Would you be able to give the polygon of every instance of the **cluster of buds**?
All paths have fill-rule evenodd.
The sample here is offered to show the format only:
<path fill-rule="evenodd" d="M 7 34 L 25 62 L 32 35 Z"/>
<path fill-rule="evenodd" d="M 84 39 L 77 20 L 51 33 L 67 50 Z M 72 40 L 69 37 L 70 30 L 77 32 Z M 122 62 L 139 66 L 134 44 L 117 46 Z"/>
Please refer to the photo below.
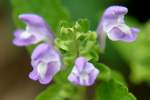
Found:
<path fill-rule="evenodd" d="M 54 44 L 55 37 L 48 25 L 41 16 L 34 14 L 22 14 L 18 17 L 26 24 L 26 29 L 24 30 L 20 29 L 15 31 L 14 33 L 15 39 L 14 37 L 13 43 L 14 45 L 19 46 L 27 46 L 31 45 L 36 44 L 36 48 L 33 51 L 31 57 L 32 72 L 29 73 L 29 78 L 36 81 L 38 80 L 41 84 L 47 84 L 51 82 L 53 78 L 65 65 L 63 64 L 63 60 L 59 51 L 55 46 L 55 42 Z M 115 41 L 119 40 L 123 41 L 128 42 L 134 41 L 136 38 L 136 34 L 139 30 L 136 28 L 131 28 L 125 24 L 124 20 L 124 16 L 127 12 L 127 8 L 120 6 L 112 6 L 108 8 L 107 8 L 102 17 L 99 25 L 97 29 L 97 35 L 100 41 L 100 45 L 102 49 L 103 47 L 104 49 L 106 36 L 110 39 Z M 98 76 L 100 72 L 91 62 L 87 60 L 87 58 L 80 55 L 75 59 L 74 64 L 72 70 L 68 76 L 68 80 L 73 83 L 77 85 L 85 86 L 89 86 L 94 84 L 97 76 Z"/>

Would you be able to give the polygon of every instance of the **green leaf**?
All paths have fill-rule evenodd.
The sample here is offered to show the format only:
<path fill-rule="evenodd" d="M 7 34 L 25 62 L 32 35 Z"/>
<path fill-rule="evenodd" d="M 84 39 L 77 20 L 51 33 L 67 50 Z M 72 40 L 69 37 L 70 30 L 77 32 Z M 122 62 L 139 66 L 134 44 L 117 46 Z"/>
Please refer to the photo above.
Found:
<path fill-rule="evenodd" d="M 62 83 L 64 84 L 52 84 L 48 87 L 47 88 L 47 89 L 42 92 L 42 93 L 37 96 L 36 100 L 64 100 L 72 98 L 76 98 L 77 94 L 76 96 L 77 89 L 70 84 L 66 83 Z"/>
<path fill-rule="evenodd" d="M 137 41 L 137 44 L 136 45 L 138 49 L 134 49 L 135 52 L 133 54 L 133 58 L 134 58 L 132 62 L 131 63 L 131 69 L 132 73 L 131 74 L 131 80 L 132 78 L 133 82 L 138 83 L 145 81 L 149 83 L 150 83 L 150 76 L 149 78 L 150 74 L 150 52 L 149 54 L 150 48 L 150 40 L 148 36 L 150 35 L 150 22 L 147 23 L 147 24 L 142 27 L 144 28 L 141 28 L 141 32 L 139 33 L 139 37 Z"/>
<path fill-rule="evenodd" d="M 124 78 L 120 72 L 116 71 L 111 69 L 105 65 L 100 63 L 95 63 L 95 65 L 100 71 L 100 75 L 99 73 L 98 79 L 99 79 L 103 81 L 108 81 L 112 79 L 118 80 L 119 81 L 123 84 L 126 85 L 126 83 L 124 79 Z"/>
<path fill-rule="evenodd" d="M 142 82 L 146 82 L 150 83 L 150 60 L 149 62 L 150 58 L 149 52 L 150 50 L 150 40 L 148 36 L 150 35 L 150 22 L 149 22 L 145 25 L 144 25 L 141 27 L 140 28 L 141 31 L 138 34 L 137 40 L 134 42 L 129 44 L 129 43 L 120 42 L 116 43 L 112 43 L 113 45 L 119 53 L 124 60 L 129 63 L 130 69 L 131 69 L 131 73 L 130 77 L 132 81 L 133 82 L 137 84 Z M 132 22 L 135 23 L 137 22 Z M 138 25 L 137 23 L 136 25 Z"/>
<path fill-rule="evenodd" d="M 136 100 L 136 98 L 128 91 L 127 87 L 118 81 L 114 79 L 107 81 L 105 81 L 101 82 L 96 89 L 96 95 L 95 100 Z"/>
<path fill-rule="evenodd" d="M 112 72 L 111 76 L 112 74 L 112 79 L 118 80 L 119 81 L 123 84 L 127 86 L 127 83 L 126 83 L 124 78 L 122 74 L 119 72 L 115 70 L 110 71 Z"/>
<path fill-rule="evenodd" d="M 98 63 L 96 63 L 95 66 L 100 70 L 100 74 L 98 78 L 102 80 L 110 80 L 111 78 L 111 74 L 112 74 L 110 69 L 108 69 L 110 68 L 106 66 L 106 65 Z"/>
<path fill-rule="evenodd" d="M 103 64 L 97 63 L 95 63 L 95 65 L 100 71 L 100 75 L 99 73 L 98 79 L 100 79 L 96 85 L 97 85 L 96 90 L 95 100 L 136 100 L 136 98 L 129 92 L 124 79 L 122 75 L 119 72 L 111 70 L 110 68 Z"/>

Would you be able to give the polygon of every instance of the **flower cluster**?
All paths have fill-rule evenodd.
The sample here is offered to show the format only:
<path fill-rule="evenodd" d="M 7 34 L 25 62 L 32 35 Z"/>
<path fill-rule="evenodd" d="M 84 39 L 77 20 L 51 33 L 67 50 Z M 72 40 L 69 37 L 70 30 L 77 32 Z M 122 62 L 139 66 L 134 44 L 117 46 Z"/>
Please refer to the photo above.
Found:
<path fill-rule="evenodd" d="M 15 37 L 13 41 L 14 45 L 19 46 L 28 46 L 36 43 L 36 47 L 33 51 L 31 57 L 32 72 L 29 73 L 29 78 L 36 81 L 38 80 L 41 84 L 47 84 L 51 82 L 53 78 L 63 67 L 63 60 L 59 51 L 55 47 L 55 42 L 54 44 L 55 37 L 48 25 L 41 16 L 39 16 L 35 14 L 22 14 L 18 17 L 26 24 L 26 29 L 24 30 L 20 29 L 15 31 L 14 33 L 14 37 Z M 100 40 L 101 47 L 103 48 L 105 40 L 106 35 L 107 33 L 108 38 L 115 41 L 119 40 L 129 42 L 134 41 L 136 38 L 136 34 L 139 30 L 136 28 L 130 28 L 125 24 L 124 20 L 124 16 L 127 12 L 127 8 L 119 6 L 113 6 L 106 9 L 106 10 L 103 15 L 97 30 L 97 33 Z M 81 55 L 78 55 L 74 61 L 74 65 L 71 72 L 68 76 L 68 80 L 73 83 L 77 85 L 85 86 L 89 86 L 94 84 L 97 76 L 98 76 L 100 72 L 99 71 L 87 58 Z"/>
<path fill-rule="evenodd" d="M 37 15 L 33 14 L 22 14 L 18 17 L 27 24 L 26 29 L 27 30 L 21 30 L 21 29 L 14 32 L 15 39 L 13 41 L 14 44 L 18 46 L 27 46 L 33 44 L 38 44 L 36 48 L 33 51 L 31 57 L 31 63 L 33 70 L 29 75 L 29 78 L 33 80 L 37 80 L 42 84 L 47 84 L 51 82 L 56 73 L 57 73 L 62 69 L 63 65 L 62 60 L 60 54 L 55 48 L 54 43 L 54 39 L 55 41 L 54 35 L 51 31 L 47 24 L 43 19 L 43 18 Z M 68 80 L 69 80 L 74 83 L 79 85 L 88 86 L 94 84 L 94 82 L 99 72 L 94 66 L 94 65 L 90 63 L 83 57 L 78 57 L 75 62 L 75 65 L 73 69 L 68 78 Z"/>

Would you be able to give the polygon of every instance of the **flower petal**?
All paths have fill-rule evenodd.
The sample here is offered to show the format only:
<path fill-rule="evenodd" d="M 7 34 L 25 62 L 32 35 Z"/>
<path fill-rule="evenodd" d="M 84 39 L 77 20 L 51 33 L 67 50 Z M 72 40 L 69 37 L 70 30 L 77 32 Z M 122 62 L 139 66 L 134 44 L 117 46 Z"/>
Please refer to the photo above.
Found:
<path fill-rule="evenodd" d="M 78 57 L 75 62 L 75 65 L 72 70 L 68 77 L 68 80 L 73 83 L 77 85 L 84 86 L 88 86 L 93 85 L 95 81 L 97 76 L 99 73 L 99 71 L 95 68 L 93 64 L 89 62 L 83 57 Z"/>
<path fill-rule="evenodd" d="M 48 44 L 44 43 L 43 43 L 39 45 L 34 49 L 34 51 L 32 53 L 31 59 L 35 60 L 41 58 L 39 57 L 43 57 L 45 54 L 45 53 L 49 52 L 48 51 L 52 46 Z"/>
<path fill-rule="evenodd" d="M 27 14 L 23 14 L 19 15 L 19 18 L 27 24 L 29 25 L 38 26 L 45 26 L 46 23 L 45 22 L 42 17 L 39 16 L 35 14 L 25 13 Z"/>
<path fill-rule="evenodd" d="M 47 84 L 51 82 L 53 77 L 51 76 L 47 76 L 49 77 L 44 77 L 44 79 L 39 79 L 39 82 L 42 84 Z"/>
<path fill-rule="evenodd" d="M 135 40 L 137 36 L 137 32 L 136 34 L 137 30 L 136 32 L 131 30 L 134 30 L 132 29 L 128 30 L 131 32 L 129 33 L 128 34 L 123 32 L 122 30 L 117 27 L 115 27 L 111 29 L 109 33 L 108 31 L 108 36 L 111 40 L 118 41 L 119 40 L 127 42 L 131 42 Z"/>
<path fill-rule="evenodd" d="M 33 71 L 29 73 L 29 78 L 33 80 L 38 80 L 38 75 L 36 69 L 33 69 Z"/>
<path fill-rule="evenodd" d="M 38 43 L 42 41 L 47 42 L 53 44 L 54 40 L 54 38 L 53 34 L 47 24 L 42 17 L 34 14 L 21 14 L 19 17 L 20 19 L 26 23 L 26 29 L 24 30 L 18 30 L 14 33 L 15 39 L 13 41 L 14 44 L 18 46 L 25 46 Z"/>
<path fill-rule="evenodd" d="M 78 71 L 81 72 L 84 68 L 87 61 L 86 60 L 84 57 L 78 57 L 76 60 L 75 65 Z"/>
<path fill-rule="evenodd" d="M 31 44 L 35 41 L 35 37 L 32 35 L 28 36 L 28 38 L 23 38 L 22 35 L 26 34 L 24 32 L 26 31 L 20 30 L 16 30 L 18 31 L 14 32 L 14 35 L 15 37 L 13 41 L 13 44 L 19 46 L 26 46 Z"/>
<path fill-rule="evenodd" d="M 41 78 L 40 76 L 39 80 L 41 84 L 49 84 L 47 83 L 51 82 L 52 79 L 56 73 L 60 71 L 61 68 L 57 66 L 57 63 L 52 62 L 48 64 L 46 73 L 45 74 L 44 78 Z"/>
<path fill-rule="evenodd" d="M 42 41 L 40 40 L 48 37 L 51 41 L 52 43 L 54 38 L 53 34 L 47 24 L 42 17 L 35 14 L 22 14 L 18 17 L 27 24 L 27 29 L 25 29 L 29 32 L 30 32 L 35 35 L 35 36 L 37 40 L 37 42 L 40 41 Z"/>
<path fill-rule="evenodd" d="M 107 8 L 104 13 L 103 17 L 110 19 L 113 19 L 118 17 L 121 16 L 125 15 L 128 11 L 129 10 L 125 7 L 121 6 L 111 6 Z"/>
<path fill-rule="evenodd" d="M 89 74 L 90 79 L 89 77 L 90 80 L 89 83 L 90 81 L 89 85 L 93 85 L 96 79 L 96 78 L 100 72 L 99 73 L 99 69 L 98 71 L 95 67 Z"/>
<path fill-rule="evenodd" d="M 76 74 L 72 72 L 68 77 L 68 80 L 73 83 L 77 85 L 80 83 L 78 75 L 77 77 Z"/>
<path fill-rule="evenodd" d="M 37 80 L 42 84 L 48 84 L 50 81 L 51 83 L 51 81 L 57 72 L 58 73 L 61 69 L 62 65 L 61 60 L 59 54 L 52 46 L 52 45 L 45 43 L 43 43 L 39 45 L 34 49 L 31 59 L 32 60 L 31 62 L 33 69 L 33 70 L 29 76 L 31 79 L 35 80 L 34 78 L 36 75 L 36 80 Z"/>

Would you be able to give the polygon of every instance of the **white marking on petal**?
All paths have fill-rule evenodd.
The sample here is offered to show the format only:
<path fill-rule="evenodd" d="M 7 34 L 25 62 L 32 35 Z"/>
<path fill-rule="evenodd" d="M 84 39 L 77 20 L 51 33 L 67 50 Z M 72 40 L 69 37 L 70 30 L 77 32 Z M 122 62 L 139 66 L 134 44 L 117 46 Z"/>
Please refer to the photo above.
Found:
<path fill-rule="evenodd" d="M 20 38 L 24 39 L 28 39 L 32 34 L 28 32 L 24 31 L 26 32 L 24 32 L 20 34 Z"/>
<path fill-rule="evenodd" d="M 87 82 L 89 78 L 88 74 L 84 71 L 83 70 L 80 74 L 80 83 L 83 85 L 88 83 L 85 82 Z"/>
<path fill-rule="evenodd" d="M 118 25 L 118 26 L 122 32 L 129 34 L 131 34 L 130 28 L 125 24 L 122 24 Z"/>
<path fill-rule="evenodd" d="M 44 78 L 47 71 L 47 64 L 42 62 L 37 66 L 37 69 L 38 73 L 42 80 Z"/>
<path fill-rule="evenodd" d="M 84 71 L 80 73 L 81 79 L 86 80 L 88 79 L 88 74 Z"/>

